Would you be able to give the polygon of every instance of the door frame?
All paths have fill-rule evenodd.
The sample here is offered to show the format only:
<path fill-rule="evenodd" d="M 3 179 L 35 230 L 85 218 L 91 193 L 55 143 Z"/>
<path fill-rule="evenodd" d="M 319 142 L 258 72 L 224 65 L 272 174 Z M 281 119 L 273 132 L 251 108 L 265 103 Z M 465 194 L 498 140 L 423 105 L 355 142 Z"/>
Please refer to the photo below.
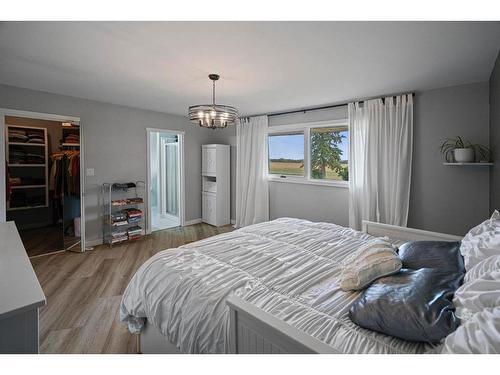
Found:
<path fill-rule="evenodd" d="M 5 116 L 23 117 L 27 118 L 63 122 L 75 122 L 79 123 L 80 133 L 80 189 L 81 231 L 81 242 L 80 251 L 84 253 L 86 245 L 85 234 L 85 176 L 84 159 L 85 152 L 84 141 L 84 129 L 80 117 L 60 115 L 20 110 L 5 108 L 0 108 L 0 222 L 6 222 L 6 208 L 5 191 L 6 187 L 5 172 L 6 159 L 5 150 L 6 133 L 5 132 Z"/>
<path fill-rule="evenodd" d="M 151 147 L 150 142 L 150 137 L 151 133 L 159 132 L 162 133 L 171 133 L 178 136 L 179 150 L 179 170 L 180 174 L 179 183 L 179 222 L 182 227 L 186 225 L 185 222 L 185 153 L 184 149 L 185 131 L 173 130 L 161 128 L 146 128 L 147 158 L 147 169 L 146 194 L 147 224 L 146 233 L 149 234 L 152 232 L 151 209 L 149 202 L 151 188 L 150 184 L 151 178 L 151 172 L 150 151 Z"/>

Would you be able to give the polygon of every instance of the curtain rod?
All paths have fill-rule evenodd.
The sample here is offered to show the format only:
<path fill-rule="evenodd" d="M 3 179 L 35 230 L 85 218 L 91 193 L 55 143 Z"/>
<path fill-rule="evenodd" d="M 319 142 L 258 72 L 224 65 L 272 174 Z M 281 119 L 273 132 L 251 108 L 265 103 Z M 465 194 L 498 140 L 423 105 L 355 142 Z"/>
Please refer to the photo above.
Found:
<path fill-rule="evenodd" d="M 246 116 L 244 117 L 251 117 L 265 115 L 269 117 L 276 116 L 285 115 L 297 113 L 305 113 L 311 111 L 327 109 L 346 106 L 349 102 L 358 102 L 362 103 L 368 100 L 380 98 L 384 99 L 386 97 L 402 95 L 410 94 L 414 97 L 416 92 L 403 93 L 373 97 L 366 98 L 360 99 L 355 99 L 345 103 L 334 104 L 317 107 L 312 107 L 294 110 L 280 112 L 276 112 L 268 114 L 262 114 L 258 115 Z"/>

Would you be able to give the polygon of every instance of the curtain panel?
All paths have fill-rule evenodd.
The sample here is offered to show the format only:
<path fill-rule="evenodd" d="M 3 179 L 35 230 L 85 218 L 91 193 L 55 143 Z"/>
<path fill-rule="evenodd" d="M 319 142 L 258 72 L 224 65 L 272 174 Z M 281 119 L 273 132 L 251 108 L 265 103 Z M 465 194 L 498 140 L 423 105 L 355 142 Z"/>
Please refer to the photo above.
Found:
<path fill-rule="evenodd" d="M 412 94 L 393 97 L 368 100 L 362 104 L 358 102 L 348 104 L 350 128 L 349 190 L 349 219 L 350 227 L 361 231 L 362 219 L 401 226 L 407 226 L 411 177 L 413 130 L 413 101 Z"/>
<path fill-rule="evenodd" d="M 242 227 L 269 220 L 269 201 L 268 184 L 266 175 L 267 169 L 267 155 L 268 151 L 267 142 L 268 116 L 258 116 L 244 119 L 239 119 L 236 125 L 237 141 L 236 182 L 236 220 L 235 227 Z"/>

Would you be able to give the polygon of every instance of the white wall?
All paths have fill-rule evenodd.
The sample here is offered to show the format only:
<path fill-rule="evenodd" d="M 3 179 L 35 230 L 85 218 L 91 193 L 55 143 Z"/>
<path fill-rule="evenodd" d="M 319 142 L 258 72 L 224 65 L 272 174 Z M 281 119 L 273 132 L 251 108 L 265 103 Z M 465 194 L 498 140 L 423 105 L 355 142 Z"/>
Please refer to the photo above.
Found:
<path fill-rule="evenodd" d="M 0 84 L 0 108 L 5 108 L 80 117 L 84 135 L 83 141 L 85 149 L 85 168 L 95 168 L 95 177 L 86 177 L 85 186 L 86 237 L 91 243 L 101 238 L 101 221 L 98 208 L 98 186 L 105 181 L 113 181 L 147 180 L 146 128 L 160 128 L 168 130 L 185 130 L 186 184 L 186 221 L 201 218 L 201 144 L 212 143 L 215 136 L 214 130 L 201 128 L 188 122 L 184 117 L 82 99 L 19 88 Z"/>

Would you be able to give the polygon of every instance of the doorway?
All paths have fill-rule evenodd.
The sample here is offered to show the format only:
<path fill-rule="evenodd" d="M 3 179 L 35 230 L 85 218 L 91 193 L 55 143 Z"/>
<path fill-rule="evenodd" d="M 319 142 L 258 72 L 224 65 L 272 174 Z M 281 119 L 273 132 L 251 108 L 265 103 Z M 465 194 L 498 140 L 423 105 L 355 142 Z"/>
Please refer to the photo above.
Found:
<path fill-rule="evenodd" d="M 0 109 L 1 157 L 5 158 L 0 164 L 0 190 L 3 194 L 0 206 L 1 220 L 14 221 L 29 257 L 39 256 L 61 251 L 69 250 L 79 252 L 84 251 L 83 188 L 83 156 L 81 159 L 81 131 L 79 118 L 6 109 Z"/>
<path fill-rule="evenodd" d="M 149 218 L 148 223 L 149 227 L 147 232 L 152 232 L 176 227 L 184 225 L 183 172 L 183 145 L 184 133 L 180 132 L 158 129 L 147 129 L 148 153 L 148 214 Z"/>

